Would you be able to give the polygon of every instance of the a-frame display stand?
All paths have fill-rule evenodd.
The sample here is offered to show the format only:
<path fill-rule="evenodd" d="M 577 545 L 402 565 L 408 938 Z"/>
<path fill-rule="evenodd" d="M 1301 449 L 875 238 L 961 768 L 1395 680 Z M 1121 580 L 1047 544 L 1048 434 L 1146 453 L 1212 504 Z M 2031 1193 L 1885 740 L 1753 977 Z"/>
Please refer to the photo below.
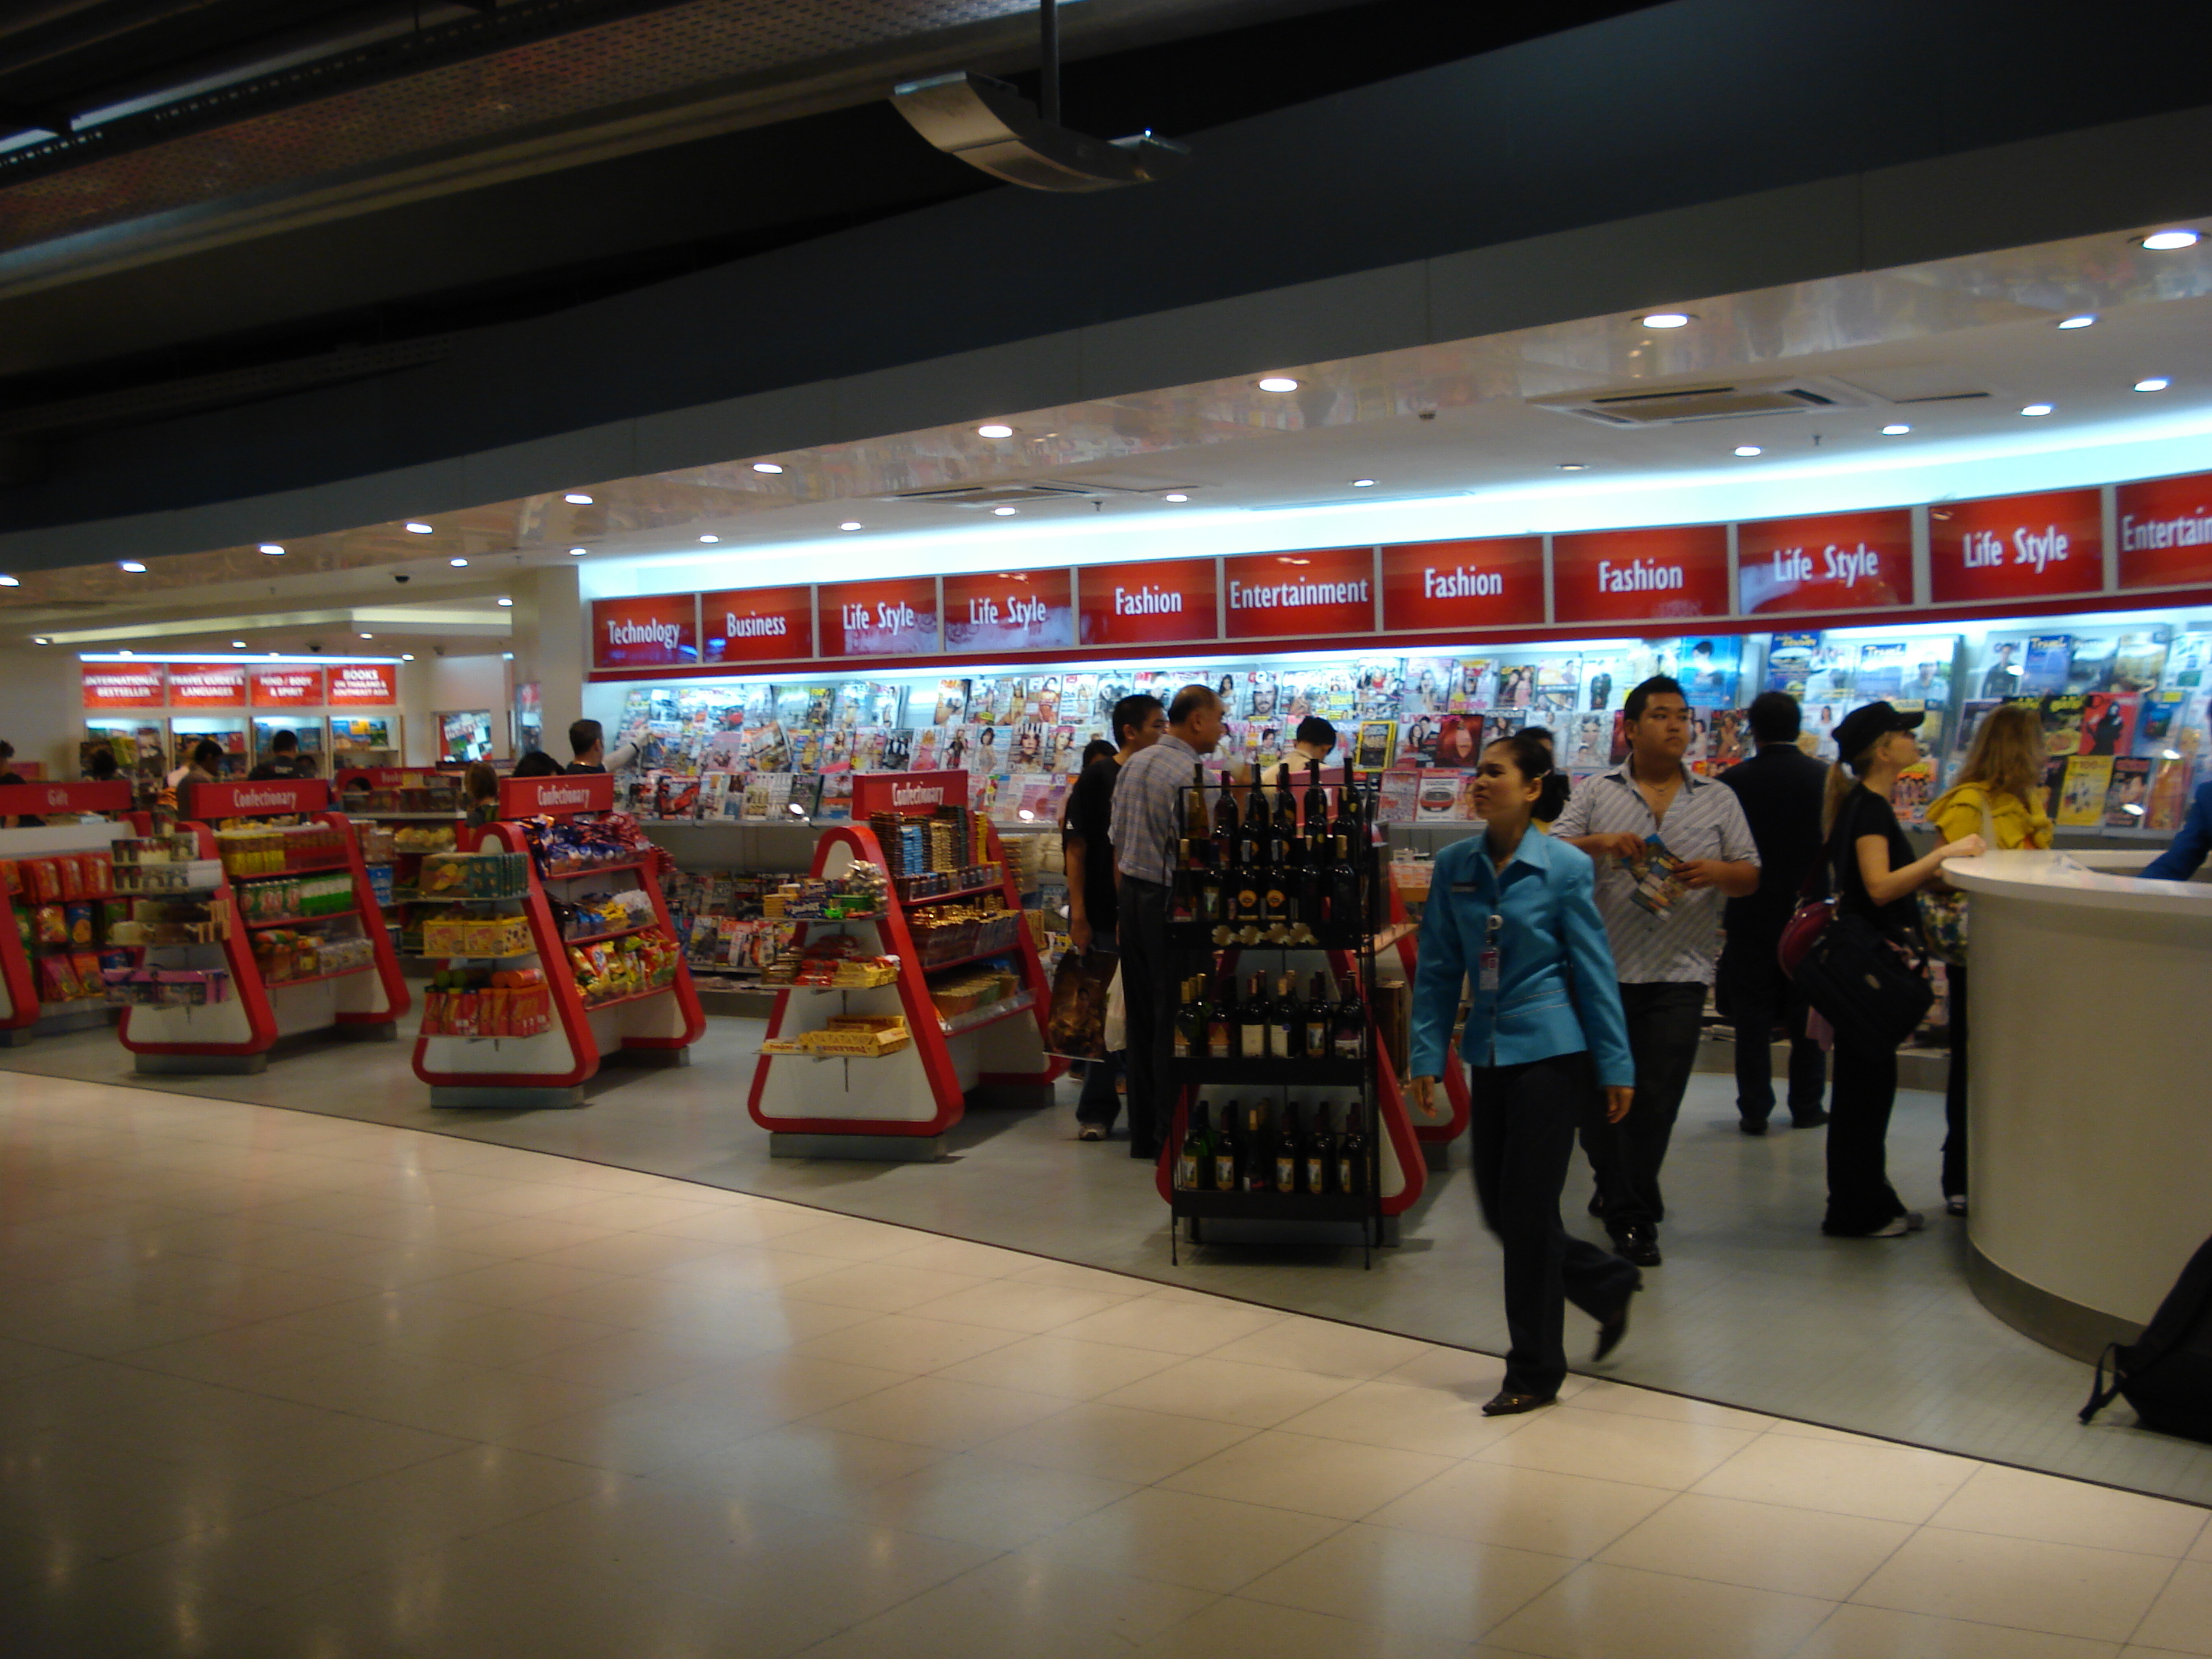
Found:
<path fill-rule="evenodd" d="M 76 815 L 95 813 L 118 817 L 131 810 L 133 792 L 129 781 L 36 782 L 0 787 L 0 820 L 38 816 L 48 821 L 45 825 L 0 830 L 0 860 L 23 861 L 46 856 L 106 852 L 117 836 L 137 834 L 129 825 L 108 822 L 76 823 Z M 27 951 L 18 918 L 35 905 L 28 893 L 0 894 L 0 1046 L 19 1046 L 37 1036 L 107 1022 L 113 1015 L 104 998 L 49 1004 L 41 1002 L 36 958 L 43 951 L 35 942 Z M 99 948 L 90 944 L 74 947 L 78 951 Z M 45 947 L 65 951 L 70 945 Z"/>
<path fill-rule="evenodd" d="M 1471 1119 L 1471 1102 L 1467 1068 L 1461 1060 L 1456 1035 L 1449 1039 L 1441 1097 L 1448 1110 L 1438 1121 L 1413 1119 L 1413 1133 L 1425 1155 L 1439 1168 L 1445 1167 L 1448 1144 L 1467 1133 Z M 1404 971 L 1409 989 L 1419 982 L 1418 924 L 1413 922 L 1395 882 L 1388 884 L 1388 923 L 1378 953 L 1395 952 Z"/>
<path fill-rule="evenodd" d="M 668 981 L 587 1005 L 568 963 L 570 946 L 610 942 L 656 927 L 672 942 L 675 938 L 653 849 L 617 861 L 548 873 L 530 858 L 526 891 L 516 897 L 452 901 L 470 914 L 521 915 L 528 925 L 528 950 L 498 960 L 501 967 L 541 969 L 548 988 L 552 1016 L 544 1033 L 525 1037 L 418 1034 L 414 1055 L 416 1074 L 431 1088 L 433 1107 L 522 1108 L 581 1105 L 580 1086 L 617 1054 L 646 1064 L 684 1064 L 706 1024 L 688 968 L 678 957 Z M 565 819 L 608 812 L 613 805 L 612 779 L 603 774 L 501 781 L 500 823 L 459 830 L 459 851 L 529 853 L 531 845 L 520 820 L 535 817 Z M 641 890 L 649 898 L 652 921 L 615 933 L 564 940 L 550 905 L 585 893 L 625 887 Z"/>
<path fill-rule="evenodd" d="M 903 1015 L 912 1042 L 876 1057 L 763 1053 L 757 1061 L 747 1105 L 755 1121 L 770 1132 L 775 1155 L 926 1162 L 942 1155 L 941 1136 L 963 1116 L 968 1092 L 981 1086 L 1050 1087 L 1066 1063 L 1045 1051 L 1049 992 L 1002 842 L 986 825 L 988 857 L 1000 872 L 989 885 L 904 901 L 887 881 L 883 914 L 833 921 L 801 921 L 791 948 L 797 952 L 831 933 L 855 934 L 876 954 L 897 957 L 897 977 L 886 986 L 848 988 L 785 988 L 779 991 L 767 1032 L 769 1041 L 793 1039 L 837 1015 Z M 866 820 L 880 811 L 926 816 L 939 805 L 967 804 L 969 775 L 956 772 L 862 774 L 854 780 L 854 824 L 827 828 L 818 840 L 811 872 L 817 878 L 840 877 L 859 861 L 888 871 L 884 851 Z M 998 893 L 1012 919 L 1011 939 L 950 960 L 923 963 L 909 920 L 915 912 L 988 894 Z M 940 1017 L 930 995 L 929 975 L 1000 956 L 1014 959 L 1021 988 L 1017 995 L 951 1018 Z"/>
<path fill-rule="evenodd" d="M 237 875 L 224 872 L 210 887 L 191 896 L 205 900 L 209 915 L 223 917 L 225 937 L 207 943 L 142 946 L 143 963 L 153 968 L 224 968 L 230 975 L 234 994 L 226 1001 L 203 1006 L 127 1006 L 118 1034 L 142 1073 L 257 1073 L 265 1069 L 267 1053 L 279 1039 L 325 1029 L 359 1039 L 389 1040 L 410 1004 L 352 826 L 343 816 L 328 810 L 329 785 L 320 779 L 191 785 L 182 805 L 190 817 L 178 832 L 197 836 L 201 860 L 219 860 L 220 845 L 211 825 L 264 817 L 290 817 L 329 828 L 336 845 L 326 855 L 292 868 Z M 274 927 L 310 928 L 351 920 L 369 945 L 368 961 L 359 966 L 273 982 L 265 981 L 252 946 L 252 933 Z M 348 911 L 303 917 L 246 920 L 236 896 L 240 886 L 287 878 L 339 873 L 349 878 L 352 904 Z"/>

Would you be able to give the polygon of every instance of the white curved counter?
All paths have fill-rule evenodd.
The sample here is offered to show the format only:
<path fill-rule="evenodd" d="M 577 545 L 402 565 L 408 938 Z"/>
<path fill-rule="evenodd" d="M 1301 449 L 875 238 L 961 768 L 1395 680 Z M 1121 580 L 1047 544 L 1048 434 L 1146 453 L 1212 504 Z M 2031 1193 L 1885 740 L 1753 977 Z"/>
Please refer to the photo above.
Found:
<path fill-rule="evenodd" d="M 1952 861 L 1946 875 L 1972 897 L 1969 1188 L 1975 1291 L 1995 1313 L 2041 1341 L 2081 1357 L 2136 1334 L 2212 1227 L 2212 884 L 2146 880 L 2117 872 L 2142 866 L 2151 854 L 2021 852 Z"/>

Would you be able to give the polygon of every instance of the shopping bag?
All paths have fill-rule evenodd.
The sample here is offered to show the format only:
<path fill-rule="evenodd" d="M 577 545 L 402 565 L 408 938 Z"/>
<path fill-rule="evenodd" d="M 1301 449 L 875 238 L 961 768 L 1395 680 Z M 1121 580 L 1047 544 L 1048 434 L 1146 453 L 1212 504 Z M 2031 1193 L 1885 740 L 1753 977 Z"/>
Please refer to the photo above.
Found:
<path fill-rule="evenodd" d="M 1103 1040 L 1106 1050 L 1110 1054 L 1122 1053 L 1127 1048 L 1126 1024 L 1127 1006 L 1125 979 L 1117 970 L 1112 977 L 1104 1027 Z"/>
<path fill-rule="evenodd" d="M 1931 1008 L 1935 994 L 1920 955 L 1855 913 L 1837 914 L 1811 942 L 1796 964 L 1794 980 L 1810 1004 L 1840 1035 L 1863 1047 L 1894 1048 L 1913 1034 Z"/>
<path fill-rule="evenodd" d="M 1075 1059 L 1101 1059 L 1106 1054 L 1105 1026 L 1109 991 L 1118 963 L 1112 954 L 1071 950 L 1063 954 L 1054 975 L 1047 1036 L 1050 1052 Z"/>

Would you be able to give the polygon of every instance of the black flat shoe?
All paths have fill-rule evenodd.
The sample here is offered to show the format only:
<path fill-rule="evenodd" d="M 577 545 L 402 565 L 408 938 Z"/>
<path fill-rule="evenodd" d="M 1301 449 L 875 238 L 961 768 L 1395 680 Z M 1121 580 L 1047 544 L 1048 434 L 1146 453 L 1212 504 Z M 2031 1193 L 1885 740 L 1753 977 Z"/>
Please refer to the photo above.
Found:
<path fill-rule="evenodd" d="M 1741 1133 L 1747 1136 L 1762 1137 L 1768 1133 L 1768 1124 L 1766 1119 L 1754 1119 L 1745 1117 L 1739 1120 L 1739 1129 Z"/>
<path fill-rule="evenodd" d="M 1555 1402 L 1557 1395 L 1540 1395 L 1508 1389 L 1501 1391 L 1483 1405 L 1481 1411 L 1485 1416 L 1518 1414 L 1534 1410 Z"/>
<path fill-rule="evenodd" d="M 1616 1311 L 1600 1324 L 1597 1340 L 1593 1357 L 1593 1363 L 1604 1361 L 1624 1338 L 1628 1329 L 1631 1304 L 1634 1291 L 1628 1297 L 1625 1297 Z M 1644 1287 L 1639 1284 L 1634 1289 L 1639 1291 Z"/>
<path fill-rule="evenodd" d="M 1654 1229 L 1638 1227 L 1611 1234 L 1612 1247 L 1615 1254 L 1639 1267 L 1654 1267 L 1662 1264 L 1662 1259 Z"/>
<path fill-rule="evenodd" d="M 1793 1115 L 1791 1127 L 1801 1129 L 1816 1128 L 1826 1125 L 1830 1121 L 1830 1115 L 1826 1109 L 1817 1109 L 1803 1115 Z"/>

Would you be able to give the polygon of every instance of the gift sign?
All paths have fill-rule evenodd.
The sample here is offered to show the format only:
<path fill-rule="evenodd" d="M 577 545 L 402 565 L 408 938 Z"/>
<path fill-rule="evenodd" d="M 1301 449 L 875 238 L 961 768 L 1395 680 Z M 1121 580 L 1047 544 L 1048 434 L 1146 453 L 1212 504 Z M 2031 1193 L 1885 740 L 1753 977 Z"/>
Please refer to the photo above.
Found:
<path fill-rule="evenodd" d="M 518 779 L 510 777 L 501 780 L 499 802 L 501 817 L 511 819 L 612 811 L 614 782 L 611 775 L 601 773 Z"/>
<path fill-rule="evenodd" d="M 1738 610 L 1745 614 L 1850 611 L 1893 608 L 1913 602 L 1911 514 L 1905 509 L 1745 523 L 1738 528 Z"/>
<path fill-rule="evenodd" d="M 817 630 L 818 653 L 824 658 L 935 653 L 939 648 L 939 622 L 937 580 L 933 577 L 899 578 L 822 586 L 817 592 Z"/>
<path fill-rule="evenodd" d="M 166 688 L 165 664 L 153 661 L 81 663 L 82 702 L 85 708 L 99 710 L 160 708 L 165 705 Z"/>
<path fill-rule="evenodd" d="M 204 821 L 243 816 L 313 813 L 327 809 L 330 800 L 330 785 L 322 779 L 295 779 L 240 782 L 203 782 L 191 786 L 187 815 Z"/>
<path fill-rule="evenodd" d="M 1075 641 L 1072 573 L 1056 570 L 948 575 L 943 578 L 945 648 L 949 651 L 987 651 L 1072 648 Z"/>
<path fill-rule="evenodd" d="M 1135 645 L 1217 638 L 1217 560 L 1206 559 L 1089 567 L 1079 574 L 1079 642 L 1085 647 Z"/>
<path fill-rule="evenodd" d="M 2100 492 L 2094 488 L 1938 504 L 1929 509 L 1931 599 L 1937 603 L 2037 598 L 2095 591 L 2103 586 L 2103 551 Z"/>
<path fill-rule="evenodd" d="M 130 811 L 133 805 L 133 789 L 128 781 L 119 780 L 106 781 L 58 782 L 36 781 L 16 785 L 0 785 L 0 819 L 28 816 L 47 817 L 88 813 L 119 813 Z"/>
<path fill-rule="evenodd" d="M 708 663 L 765 662 L 813 656 L 813 590 L 803 585 L 777 587 L 708 592 L 699 597 L 702 635 L 702 660 Z"/>
<path fill-rule="evenodd" d="M 181 709 L 237 708 L 246 707 L 247 670 L 244 662 L 219 660 L 211 662 L 171 662 L 167 666 L 170 707 Z"/>
<path fill-rule="evenodd" d="M 2198 474 L 2122 483 L 2117 487 L 2119 586 L 2124 588 L 2154 587 L 2212 581 L 2212 474 Z"/>
<path fill-rule="evenodd" d="M 591 608 L 592 662 L 596 669 L 684 666 L 699 660 L 698 595 L 688 593 L 593 600 Z"/>
<path fill-rule="evenodd" d="M 1553 538 L 1554 620 L 1563 623 L 1664 620 L 1724 615 L 1729 611 L 1727 533 L 1723 526 L 1706 525 L 1611 531 L 1557 536 Z"/>
<path fill-rule="evenodd" d="M 854 819 L 863 821 L 878 811 L 927 817 L 942 805 L 965 806 L 969 804 L 970 775 L 963 769 L 941 771 L 861 773 L 853 776 L 852 810 Z"/>
<path fill-rule="evenodd" d="M 1372 634 L 1376 624 L 1373 547 L 1360 547 L 1234 556 L 1224 560 L 1227 637 L 1233 639 L 1293 638 L 1320 635 Z"/>
<path fill-rule="evenodd" d="M 392 664 L 337 665 L 328 670 L 328 706 L 387 706 L 398 703 L 396 667 Z"/>
<path fill-rule="evenodd" d="M 1387 633 L 1479 629 L 1505 625 L 1540 624 L 1545 620 L 1542 538 L 1528 536 L 1385 546 L 1382 550 L 1384 627 Z"/>
<path fill-rule="evenodd" d="M 253 707 L 263 708 L 322 707 L 325 702 L 325 671 L 319 667 L 253 667 L 250 672 L 250 698 Z"/>

